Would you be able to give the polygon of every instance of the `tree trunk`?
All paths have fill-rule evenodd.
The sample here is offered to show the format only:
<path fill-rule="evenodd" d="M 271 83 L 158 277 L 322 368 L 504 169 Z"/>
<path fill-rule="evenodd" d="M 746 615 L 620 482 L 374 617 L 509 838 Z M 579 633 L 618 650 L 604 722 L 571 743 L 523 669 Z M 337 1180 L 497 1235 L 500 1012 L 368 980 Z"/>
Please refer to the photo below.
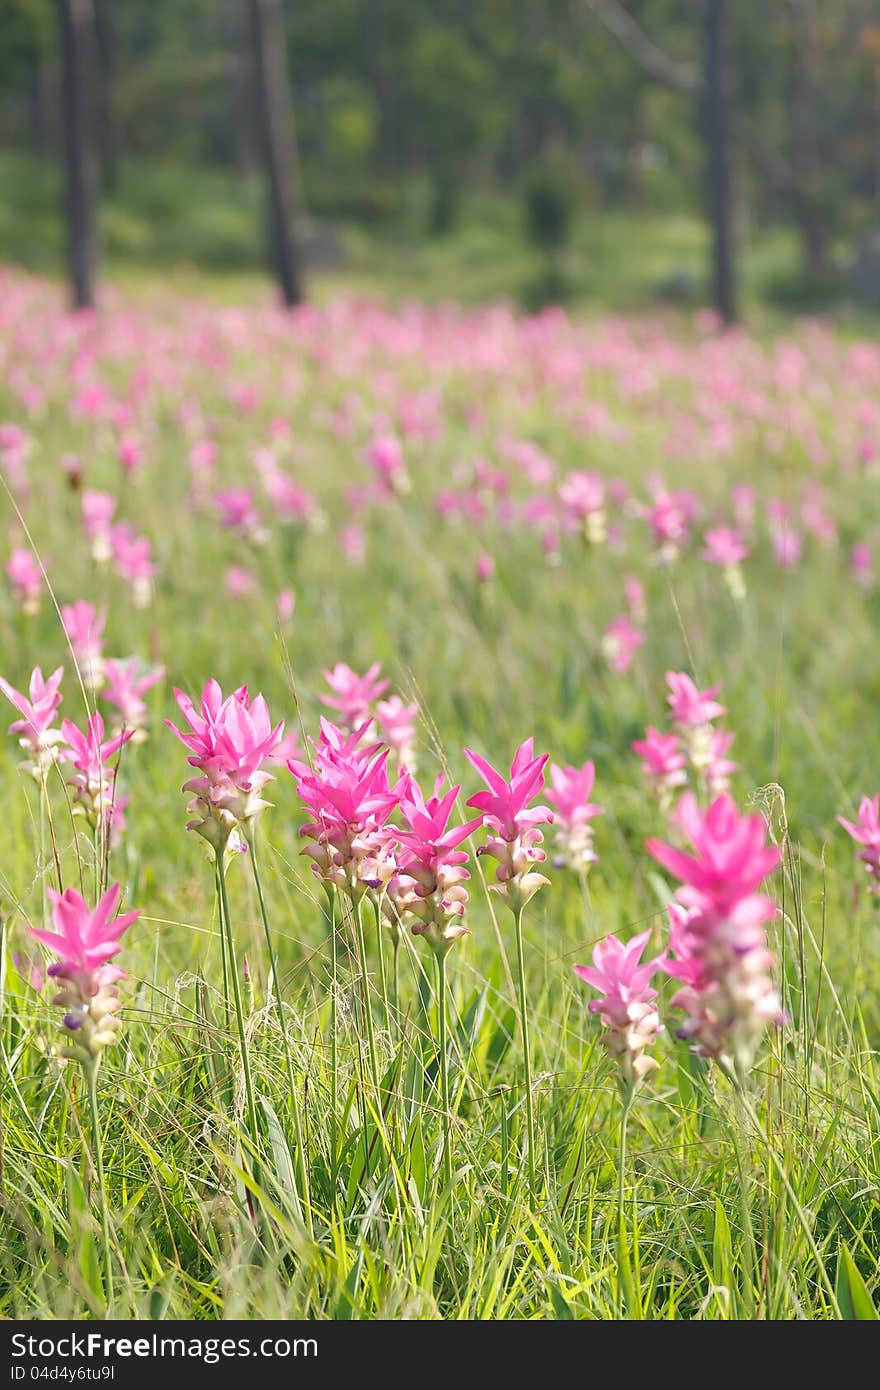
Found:
<path fill-rule="evenodd" d="M 705 18 L 704 99 L 709 217 L 712 231 L 712 284 L 714 305 L 725 323 L 734 323 L 737 317 L 731 157 L 731 130 L 732 122 L 726 0 L 706 0 Z"/>
<path fill-rule="evenodd" d="M 284 33 L 277 0 L 247 0 L 254 61 L 254 74 L 260 130 L 269 189 L 273 257 L 284 300 L 289 307 L 298 304 L 303 298 L 302 267 L 297 235 L 298 207 L 298 174 L 293 124 L 293 114 Z"/>
<path fill-rule="evenodd" d="M 94 86 L 94 13 L 92 0 L 57 0 L 60 28 L 62 71 L 62 97 L 69 273 L 73 303 L 76 309 L 89 308 L 94 304 L 96 260 L 96 171 L 93 98 Z"/>
<path fill-rule="evenodd" d="M 803 4 L 801 0 L 789 0 L 795 47 L 790 108 L 792 139 L 792 163 L 796 182 L 795 211 L 802 244 L 805 269 L 810 278 L 822 280 L 830 275 L 829 227 L 824 195 L 823 163 L 819 122 L 819 61 L 818 18 L 812 6 Z"/>
<path fill-rule="evenodd" d="M 95 90 L 97 129 L 103 187 L 109 192 L 114 191 L 118 184 L 121 143 L 114 102 L 114 94 L 116 49 L 111 10 L 112 0 L 93 0 L 95 16 L 95 38 L 99 72 Z"/>

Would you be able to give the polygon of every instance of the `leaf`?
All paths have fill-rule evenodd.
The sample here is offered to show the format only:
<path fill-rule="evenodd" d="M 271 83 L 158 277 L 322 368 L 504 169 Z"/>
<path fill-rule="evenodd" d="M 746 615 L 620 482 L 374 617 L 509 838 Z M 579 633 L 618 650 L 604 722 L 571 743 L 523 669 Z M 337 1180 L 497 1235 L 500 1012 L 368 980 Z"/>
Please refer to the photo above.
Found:
<path fill-rule="evenodd" d="M 836 1287 L 836 1295 L 842 1320 L 879 1320 L 877 1311 L 861 1274 L 847 1246 L 841 1242 L 838 1255 Z"/>

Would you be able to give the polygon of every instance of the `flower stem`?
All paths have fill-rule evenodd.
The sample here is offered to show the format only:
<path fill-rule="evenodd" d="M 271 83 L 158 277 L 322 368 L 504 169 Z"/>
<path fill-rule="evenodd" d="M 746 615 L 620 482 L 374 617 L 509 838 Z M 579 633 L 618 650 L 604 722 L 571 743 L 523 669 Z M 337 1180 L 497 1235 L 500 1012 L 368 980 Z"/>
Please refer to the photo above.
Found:
<path fill-rule="evenodd" d="M 446 957 L 444 952 L 437 952 L 438 994 L 437 1004 L 438 1014 L 439 1062 L 443 1132 L 443 1157 L 445 1182 L 447 1187 L 452 1186 L 452 1162 L 450 1136 L 451 1114 L 449 1092 L 447 1024 L 447 1002 Z"/>
<path fill-rule="evenodd" d="M 313 1234 L 308 1172 L 301 1117 L 292 1057 L 281 993 L 277 964 L 259 872 L 256 848 L 256 828 L 250 837 L 250 856 L 266 943 L 272 981 L 272 992 L 283 1043 L 294 1128 L 294 1134 L 300 1170 L 299 1174 L 309 1232 Z"/>
<path fill-rule="evenodd" d="M 94 1060 L 84 1067 L 88 1082 L 89 1104 L 93 1136 L 93 1157 L 98 1185 L 105 1272 L 105 1287 L 108 1311 L 114 1300 L 113 1260 L 110 1233 L 109 1212 L 103 1158 L 103 1139 L 97 1099 L 97 1084 L 98 1062 Z"/>
<path fill-rule="evenodd" d="M 533 1192 L 536 1185 L 536 1150 L 533 1102 L 530 1040 L 526 993 L 522 920 L 523 908 L 520 904 L 515 910 L 514 915 L 518 970 L 518 990 L 521 1037 L 524 1058 L 529 1182 Z"/>
<path fill-rule="evenodd" d="M 355 918 L 361 977 L 361 999 L 367 1034 L 371 1077 L 376 1104 L 380 1113 L 382 1108 L 376 1044 L 370 997 L 362 912 L 362 899 L 359 898 L 355 905 Z"/>
<path fill-rule="evenodd" d="M 385 961 L 381 907 L 378 899 L 374 899 L 373 904 L 375 919 L 379 967 L 380 983 L 386 1026 L 390 1026 L 389 1002 Z"/>
<path fill-rule="evenodd" d="M 335 1176 L 338 1151 L 338 1058 L 337 1013 L 338 969 L 336 903 L 335 891 L 332 885 L 325 885 L 328 905 L 330 929 L 331 964 L 330 1013 L 330 1100 L 331 1122 L 331 1170 Z"/>
<path fill-rule="evenodd" d="M 222 849 L 216 856 L 216 879 L 221 911 L 222 928 L 225 932 L 227 955 L 232 982 L 234 1002 L 245 1088 L 250 1138 L 255 1152 L 258 1148 L 258 1132 L 255 1103 L 245 1027 L 244 1014 L 227 893 Z"/>
<path fill-rule="evenodd" d="M 618 1180 L 617 1195 L 618 1228 L 617 1233 L 618 1283 L 619 1317 L 624 1317 L 628 1309 L 632 1284 L 632 1274 L 629 1259 L 627 1237 L 627 1224 L 625 1208 L 625 1181 L 627 1161 L 628 1118 L 632 1101 L 632 1091 L 622 1096 L 620 1123 L 617 1175 Z"/>

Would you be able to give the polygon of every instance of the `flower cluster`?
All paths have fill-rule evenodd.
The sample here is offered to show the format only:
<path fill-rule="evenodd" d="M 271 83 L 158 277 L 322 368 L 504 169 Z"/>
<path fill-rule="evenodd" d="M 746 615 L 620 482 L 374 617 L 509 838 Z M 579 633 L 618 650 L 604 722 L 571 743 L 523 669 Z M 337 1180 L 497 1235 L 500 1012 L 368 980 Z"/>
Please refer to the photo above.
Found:
<path fill-rule="evenodd" d="M 589 1003 L 589 1011 L 600 1015 L 605 1028 L 604 1043 L 618 1067 L 621 1088 L 628 1096 L 660 1064 L 647 1052 L 662 1029 L 656 1005 L 657 992 L 650 983 L 656 972 L 664 966 L 664 956 L 642 963 L 641 957 L 651 933 L 646 930 L 624 944 L 611 934 L 594 947 L 591 966 L 574 966 L 575 973 L 600 993 L 600 998 Z"/>
<path fill-rule="evenodd" d="M 401 795 L 399 805 L 405 828 L 395 831 L 398 844 L 398 870 L 388 887 L 398 918 L 411 922 L 412 934 L 424 937 L 434 953 L 445 954 L 454 942 L 469 930 L 462 924 L 469 896 L 464 885 L 470 876 L 465 866 L 469 857 L 460 847 L 463 841 L 480 827 L 483 818 L 478 817 L 462 825 L 449 826 L 450 817 L 460 789 L 455 785 L 441 797 L 439 784 L 426 802 L 417 783 L 409 776 Z"/>
<path fill-rule="evenodd" d="M 669 811 L 678 788 L 687 785 L 689 766 L 697 790 L 711 798 L 728 789 L 730 776 L 738 766 L 727 756 L 734 738 L 734 733 L 715 727 L 714 722 L 727 712 L 716 698 L 720 685 L 701 692 L 687 674 L 668 671 L 666 677 L 673 732 L 663 734 L 650 725 L 643 740 L 635 741 L 632 746 L 642 759 L 642 767 L 646 780 L 657 796 L 663 811 Z"/>
<path fill-rule="evenodd" d="M 865 795 L 861 798 L 856 824 L 842 817 L 837 817 L 839 822 L 851 837 L 861 848 L 855 857 L 864 864 L 871 881 L 871 891 L 880 895 L 880 795 L 875 795 L 872 799 Z"/>
<path fill-rule="evenodd" d="M 117 765 L 112 764 L 113 758 L 132 737 L 133 730 L 124 731 L 106 740 L 104 720 L 98 711 L 89 716 L 85 731 L 80 730 L 72 721 L 65 719 L 60 727 L 65 746 L 61 756 L 73 767 L 73 774 L 67 781 L 73 792 L 73 813 L 83 815 L 93 829 L 106 827 L 118 834 L 124 829 L 125 800 L 120 800 L 116 794 Z"/>
<path fill-rule="evenodd" d="M 720 1059 L 743 1075 L 751 1065 L 756 1047 L 766 1026 L 786 1022 L 772 974 L 775 961 L 767 943 L 766 926 L 777 914 L 772 899 L 756 892 L 763 880 L 780 862 L 779 850 L 766 844 L 767 828 L 760 814 L 741 815 L 732 799 L 723 793 L 703 812 L 692 793 L 684 793 L 678 811 L 678 823 L 693 848 L 693 855 L 657 840 L 648 840 L 647 849 L 681 884 L 672 907 L 670 948 L 674 959 L 663 963 L 663 969 L 682 983 L 672 1002 L 687 1014 L 678 1036 L 690 1040 L 701 1056 Z"/>
<path fill-rule="evenodd" d="M 117 1015 L 120 1004 L 117 985 L 125 973 L 110 961 L 120 950 L 120 937 L 140 916 L 137 910 L 116 916 L 121 892 L 120 886 L 114 883 L 101 898 L 94 909 L 90 910 L 81 895 L 71 888 L 61 893 L 49 889 L 54 931 L 30 926 L 29 933 L 58 959 L 49 967 L 48 976 L 61 987 L 51 1002 L 65 1010 L 62 1023 L 68 1039 L 62 1055 L 91 1067 L 97 1062 L 103 1049 L 116 1041 L 121 1025 Z"/>
<path fill-rule="evenodd" d="M 553 806 L 554 838 L 555 846 L 554 861 L 555 867 L 567 867 L 585 875 L 597 858 L 593 845 L 592 820 L 603 813 L 603 808 L 590 801 L 595 779 L 595 769 L 592 761 L 586 761 L 581 768 L 572 766 L 563 767 L 550 763 L 550 786 L 547 791 L 547 798 Z"/>
<path fill-rule="evenodd" d="M 63 741 L 63 734 L 55 726 L 55 717 L 62 698 L 59 688 L 64 674 L 64 667 L 59 667 L 45 680 L 40 667 L 35 667 L 30 677 L 28 697 L 24 695 L 0 676 L 0 690 L 22 716 L 9 726 L 8 734 L 18 735 L 20 745 L 29 756 L 19 765 L 37 781 L 42 781 L 59 756 L 59 746 Z"/>
<path fill-rule="evenodd" d="M 493 833 L 477 853 L 497 860 L 496 881 L 491 887 L 503 897 L 512 911 L 518 912 L 549 880 L 532 866 L 546 860 L 540 825 L 553 822 L 553 814 L 548 806 L 529 806 L 544 785 L 544 771 L 549 755 L 534 756 L 533 740 L 529 738 L 520 745 L 514 758 L 509 781 L 482 757 L 471 750 L 465 749 L 465 754 L 486 783 L 488 790 L 476 793 L 466 803 L 482 813 L 484 823 Z"/>
<path fill-rule="evenodd" d="M 201 774 L 185 782 L 183 790 L 194 793 L 187 809 L 192 818 L 186 826 L 205 837 L 219 857 L 227 848 L 242 848 L 241 837 L 248 838 L 257 815 L 270 804 L 261 797 L 266 784 L 274 778 L 264 767 L 276 752 L 285 732 L 283 723 L 273 727 L 263 695 L 251 698 L 246 685 L 224 698 L 219 682 L 212 679 L 203 688 L 198 710 L 188 694 L 176 688 L 173 694 L 190 730 L 182 731 L 169 720 L 164 721 L 189 751 L 188 763 Z"/>

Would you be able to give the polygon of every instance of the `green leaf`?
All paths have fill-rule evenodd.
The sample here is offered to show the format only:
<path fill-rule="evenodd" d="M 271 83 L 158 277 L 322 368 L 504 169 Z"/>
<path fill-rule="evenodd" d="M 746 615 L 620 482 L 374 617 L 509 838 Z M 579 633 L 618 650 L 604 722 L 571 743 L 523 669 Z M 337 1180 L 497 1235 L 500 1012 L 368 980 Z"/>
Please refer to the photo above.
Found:
<path fill-rule="evenodd" d="M 841 1243 L 838 1255 L 836 1288 L 835 1292 L 843 1320 L 878 1320 L 878 1314 L 864 1281 L 847 1246 Z"/>

